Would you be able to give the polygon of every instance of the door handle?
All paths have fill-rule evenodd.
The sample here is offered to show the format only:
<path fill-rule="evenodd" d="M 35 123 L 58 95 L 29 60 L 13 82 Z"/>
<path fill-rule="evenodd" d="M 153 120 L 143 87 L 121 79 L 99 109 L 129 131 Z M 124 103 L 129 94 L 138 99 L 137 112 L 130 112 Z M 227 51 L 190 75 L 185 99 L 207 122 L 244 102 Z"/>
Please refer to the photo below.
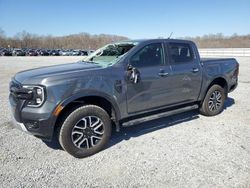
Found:
<path fill-rule="evenodd" d="M 169 73 L 163 72 L 159 72 L 158 75 L 162 77 L 168 76 Z"/>
<path fill-rule="evenodd" d="M 199 69 L 197 68 L 193 68 L 192 71 L 194 73 L 199 72 Z"/>

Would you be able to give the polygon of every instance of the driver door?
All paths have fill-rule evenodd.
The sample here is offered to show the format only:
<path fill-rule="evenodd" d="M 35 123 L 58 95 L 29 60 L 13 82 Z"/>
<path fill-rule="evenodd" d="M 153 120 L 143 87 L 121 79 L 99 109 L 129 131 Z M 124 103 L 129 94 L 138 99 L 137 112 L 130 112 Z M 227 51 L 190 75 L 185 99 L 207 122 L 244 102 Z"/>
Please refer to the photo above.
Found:
<path fill-rule="evenodd" d="M 163 43 L 153 43 L 145 46 L 133 55 L 130 60 L 130 65 L 138 70 L 140 74 L 140 79 L 138 83 L 127 82 L 127 109 L 128 113 L 133 113 L 145 111 L 155 109 L 168 104 L 168 97 L 170 93 L 168 86 L 171 84 L 168 78 L 171 70 L 169 65 L 165 63 L 165 53 Z"/>

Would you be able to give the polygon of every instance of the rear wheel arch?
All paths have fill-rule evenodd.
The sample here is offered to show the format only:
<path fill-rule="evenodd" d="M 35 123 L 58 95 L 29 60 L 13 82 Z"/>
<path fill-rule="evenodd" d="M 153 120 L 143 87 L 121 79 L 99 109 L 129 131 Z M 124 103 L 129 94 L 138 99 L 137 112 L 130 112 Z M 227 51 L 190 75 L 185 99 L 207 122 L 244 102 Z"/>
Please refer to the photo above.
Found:
<path fill-rule="evenodd" d="M 208 90 L 211 86 L 216 84 L 221 86 L 222 88 L 227 89 L 228 89 L 228 84 L 225 78 L 221 77 L 217 77 L 219 78 L 215 78 L 210 84 L 208 88 Z"/>
<path fill-rule="evenodd" d="M 218 85 L 225 89 L 226 95 L 227 97 L 228 89 L 228 84 L 225 78 L 221 77 L 216 77 L 218 78 L 213 79 L 206 89 L 206 93 L 205 91 L 204 95 L 202 99 L 202 103 L 203 101 L 204 100 L 207 93 L 210 88 L 214 85 Z"/>

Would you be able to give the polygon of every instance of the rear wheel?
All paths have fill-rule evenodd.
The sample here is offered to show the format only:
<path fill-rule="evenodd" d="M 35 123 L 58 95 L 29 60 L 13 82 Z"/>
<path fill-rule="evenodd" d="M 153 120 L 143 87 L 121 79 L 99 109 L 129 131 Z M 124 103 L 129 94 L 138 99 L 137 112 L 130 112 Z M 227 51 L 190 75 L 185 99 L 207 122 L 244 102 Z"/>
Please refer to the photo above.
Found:
<path fill-rule="evenodd" d="M 211 86 L 208 91 L 202 104 L 200 108 L 200 113 L 206 116 L 213 116 L 218 114 L 221 113 L 224 107 L 224 103 L 226 98 L 226 93 L 225 89 L 221 87 L 222 86 L 216 84 L 216 85 Z"/>
<path fill-rule="evenodd" d="M 78 108 L 68 115 L 61 128 L 59 132 L 59 142 L 63 149 L 73 156 L 78 158 L 82 158 L 96 153 L 103 149 L 108 142 L 111 134 L 111 121 L 109 116 L 105 110 L 97 106 L 93 105 L 85 105 L 87 106 L 82 106 Z"/>

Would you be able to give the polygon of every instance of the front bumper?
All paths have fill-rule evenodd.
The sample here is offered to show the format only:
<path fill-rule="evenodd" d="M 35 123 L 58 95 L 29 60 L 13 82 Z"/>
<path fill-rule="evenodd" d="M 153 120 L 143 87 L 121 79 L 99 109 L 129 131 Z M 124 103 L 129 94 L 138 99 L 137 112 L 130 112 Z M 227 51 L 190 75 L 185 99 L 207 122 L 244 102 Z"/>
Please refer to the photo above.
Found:
<path fill-rule="evenodd" d="M 14 126 L 16 128 L 24 132 L 35 136 L 44 140 L 48 141 L 52 140 L 54 129 L 55 122 L 55 118 L 42 119 L 36 118 L 38 114 L 34 112 L 34 114 L 25 112 L 21 109 L 17 109 L 11 105 L 12 117 L 12 123 Z M 19 113 L 20 111 L 21 116 L 20 116 L 15 113 Z M 19 117 L 19 119 L 18 120 L 14 117 Z"/>
<path fill-rule="evenodd" d="M 51 112 L 53 108 L 48 108 L 45 104 L 41 107 L 37 108 L 26 107 L 26 102 L 25 100 L 17 99 L 16 96 L 11 93 L 10 92 L 9 99 L 9 103 L 11 111 L 12 119 L 13 124 L 16 128 L 25 132 L 31 134 L 44 140 L 50 141 L 52 139 L 53 135 L 56 118 L 57 117 L 53 116 Z"/>

